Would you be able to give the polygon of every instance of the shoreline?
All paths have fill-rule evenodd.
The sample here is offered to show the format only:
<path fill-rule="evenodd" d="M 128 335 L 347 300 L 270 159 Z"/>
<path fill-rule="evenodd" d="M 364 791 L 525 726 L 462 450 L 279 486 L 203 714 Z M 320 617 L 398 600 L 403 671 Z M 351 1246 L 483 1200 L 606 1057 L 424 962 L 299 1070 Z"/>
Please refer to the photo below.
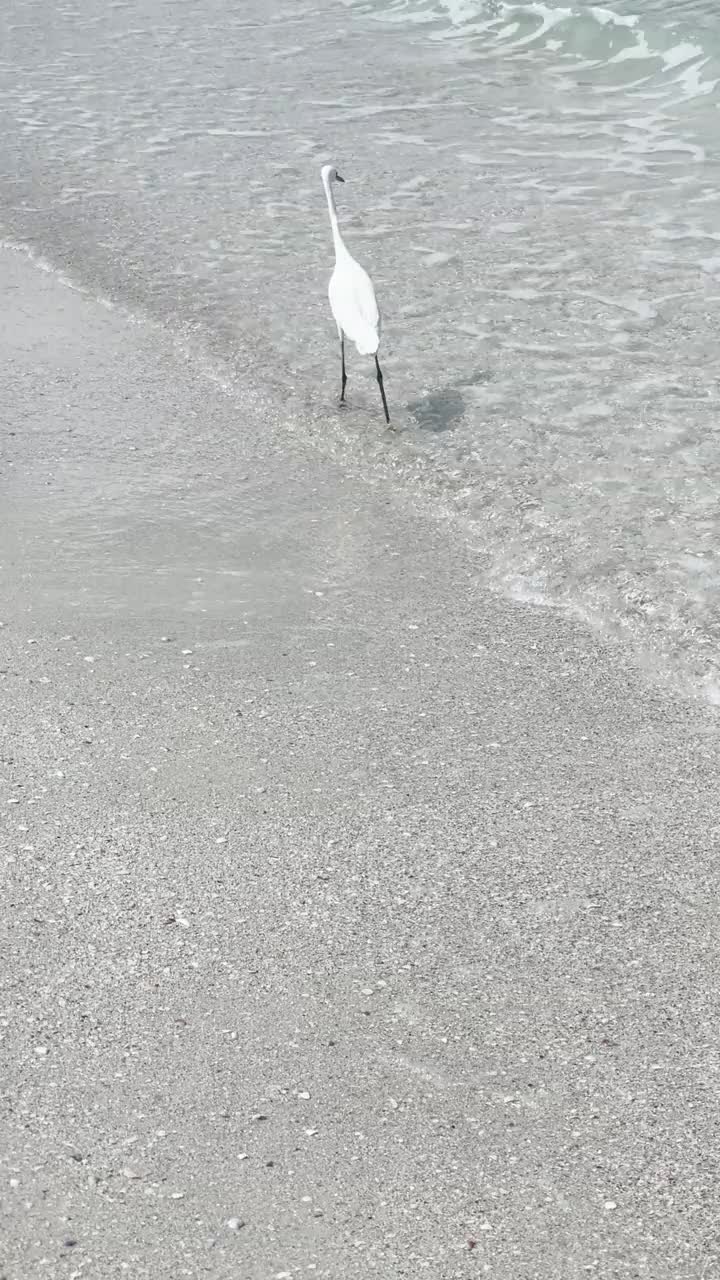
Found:
<path fill-rule="evenodd" d="M 176 328 L 138 303 L 134 307 L 125 299 L 96 294 L 90 281 L 84 282 L 58 268 L 31 244 L 0 238 L 0 252 L 18 257 L 124 323 L 146 331 L 186 369 L 251 410 L 251 419 L 269 425 L 275 451 L 288 451 L 302 462 L 308 450 L 315 460 L 355 477 L 360 486 L 392 491 L 392 500 L 412 510 L 431 504 L 424 514 L 442 526 L 447 521 L 467 543 L 468 573 L 483 574 L 478 589 L 505 602 L 543 611 L 593 636 L 614 662 L 634 668 L 639 683 L 653 689 L 659 696 L 695 703 L 701 710 L 717 714 L 720 692 L 714 669 L 699 665 L 700 656 L 662 648 L 662 636 L 634 630 L 632 615 L 614 614 L 612 601 L 580 589 L 565 597 L 559 587 L 524 579 L 518 570 L 494 563 L 486 546 L 488 529 L 457 496 L 452 469 L 438 474 L 436 456 L 404 441 L 409 424 L 400 411 L 391 431 L 380 429 L 372 394 L 375 381 L 361 376 L 360 398 L 350 411 L 351 430 L 327 429 L 327 415 L 337 415 L 336 400 L 325 385 L 316 394 L 296 399 L 297 387 L 293 380 L 292 395 L 279 421 L 280 375 L 268 386 L 253 386 L 229 351 L 227 332 L 220 339 L 208 329 L 201 334 L 195 326 Z M 241 360 L 251 364 L 258 354 L 244 335 Z M 261 452 L 269 446 L 266 438 L 258 441 Z"/>
<path fill-rule="evenodd" d="M 387 485 L 367 485 L 280 432 L 182 361 L 161 332 L 143 329 L 4 249 L 0 254 L 3 433 L 3 647 L 9 728 L 4 772 L 6 889 L 0 924 L 9 952 L 4 1092 L 11 1105 L 0 1127 L 7 1279 L 66 1275 L 69 1256 L 87 1280 L 124 1274 L 161 1280 L 199 1274 L 253 1280 L 314 1266 L 316 1276 L 460 1276 L 484 1266 L 497 1277 L 646 1273 L 655 1279 L 706 1274 L 720 1198 L 707 1169 L 717 1129 L 712 1027 L 718 1022 L 712 833 L 718 829 L 718 731 L 712 711 L 648 687 L 634 666 L 577 623 L 490 595 L 475 581 L 471 552 Z"/>

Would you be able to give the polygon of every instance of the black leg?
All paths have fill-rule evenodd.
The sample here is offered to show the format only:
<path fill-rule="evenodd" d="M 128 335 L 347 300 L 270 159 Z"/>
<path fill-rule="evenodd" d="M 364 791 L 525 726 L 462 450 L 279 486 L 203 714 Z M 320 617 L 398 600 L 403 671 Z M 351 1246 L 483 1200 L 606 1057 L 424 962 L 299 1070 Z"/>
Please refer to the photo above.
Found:
<path fill-rule="evenodd" d="M 377 355 L 375 355 L 375 359 L 377 379 L 380 390 L 384 412 L 386 423 L 390 424 L 390 419 L 386 397 L 384 387 L 383 376 Z"/>
<path fill-rule="evenodd" d="M 341 333 L 340 337 L 341 345 L 341 392 L 340 403 L 345 403 L 345 391 L 347 380 L 345 364 L 345 355 L 344 334 Z"/>

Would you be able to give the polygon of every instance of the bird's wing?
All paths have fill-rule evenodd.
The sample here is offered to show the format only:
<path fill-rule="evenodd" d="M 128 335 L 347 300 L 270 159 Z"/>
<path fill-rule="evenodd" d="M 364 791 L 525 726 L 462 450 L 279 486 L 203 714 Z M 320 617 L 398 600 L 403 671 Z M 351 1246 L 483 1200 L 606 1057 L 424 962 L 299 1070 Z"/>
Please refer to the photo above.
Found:
<path fill-rule="evenodd" d="M 371 354 L 378 350 L 380 330 L 380 316 L 374 289 L 371 279 L 362 267 L 348 255 L 348 259 L 338 262 L 330 282 L 329 295 L 332 311 L 338 325 L 363 354 Z"/>

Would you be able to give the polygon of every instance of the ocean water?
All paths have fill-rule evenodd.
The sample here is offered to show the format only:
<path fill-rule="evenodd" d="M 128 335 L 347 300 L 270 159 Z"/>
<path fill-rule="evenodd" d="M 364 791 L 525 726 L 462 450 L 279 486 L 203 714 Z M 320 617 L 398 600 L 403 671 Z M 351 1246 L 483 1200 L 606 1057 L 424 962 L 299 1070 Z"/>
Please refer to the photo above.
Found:
<path fill-rule="evenodd" d="M 0 13 L 0 236 L 31 251 L 90 291 L 168 326 L 230 384 L 247 382 L 319 449 L 438 505 L 477 549 L 478 576 L 489 586 L 529 604 L 570 610 L 627 645 L 653 677 L 720 705 L 720 23 L 711 0 L 613 0 L 613 4 L 502 3 L 496 0 L 45 0 L 4 0 Z M 338 412 L 339 358 L 325 293 L 332 258 L 318 167 L 334 160 L 347 180 L 339 195 L 341 223 L 353 252 L 372 271 L 384 316 L 383 365 L 396 431 L 385 432 L 370 361 L 350 356 L 350 408 Z"/>

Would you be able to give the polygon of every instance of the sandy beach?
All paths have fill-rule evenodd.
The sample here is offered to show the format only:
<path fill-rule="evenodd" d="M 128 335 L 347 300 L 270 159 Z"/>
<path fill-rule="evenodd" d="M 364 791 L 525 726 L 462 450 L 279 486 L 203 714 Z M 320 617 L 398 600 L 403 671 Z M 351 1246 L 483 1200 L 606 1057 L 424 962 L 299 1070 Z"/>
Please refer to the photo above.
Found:
<path fill-rule="evenodd" d="M 226 393 L 174 349 L 161 330 L 129 322 L 10 251 L 0 257 L 2 795 L 0 1261 L 2 1280 L 325 1277 L 630 1277 L 713 1277 L 720 1257 L 717 928 L 718 732 L 713 711 L 654 690 L 622 654 L 553 612 L 507 603 L 480 588 L 471 553 L 447 521 L 287 440 L 237 387 Z"/>

